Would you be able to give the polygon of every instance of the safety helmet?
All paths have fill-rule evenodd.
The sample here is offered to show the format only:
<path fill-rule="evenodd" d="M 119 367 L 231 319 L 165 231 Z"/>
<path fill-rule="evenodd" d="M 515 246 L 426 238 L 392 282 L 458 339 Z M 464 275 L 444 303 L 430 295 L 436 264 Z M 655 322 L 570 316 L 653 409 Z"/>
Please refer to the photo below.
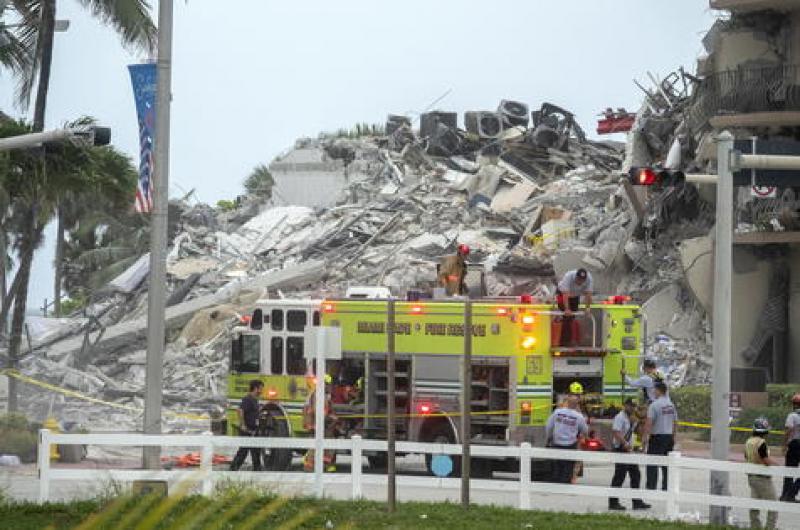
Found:
<path fill-rule="evenodd" d="M 754 420 L 753 427 L 753 432 L 757 434 L 768 434 L 770 427 L 769 423 L 767 419 L 763 417 L 760 417 Z"/>
<path fill-rule="evenodd" d="M 333 380 L 332 376 L 329 374 L 325 374 L 324 378 L 324 382 L 327 386 L 328 385 L 332 384 Z"/>
<path fill-rule="evenodd" d="M 457 250 L 459 255 L 468 256 L 470 253 L 470 247 L 467 245 L 462 243 L 458 245 L 458 249 Z"/>
<path fill-rule="evenodd" d="M 792 400 L 792 404 L 796 407 L 800 407 L 800 393 L 797 393 L 793 395 Z"/>
<path fill-rule="evenodd" d="M 580 382 L 576 381 L 569 385 L 569 393 L 572 394 L 583 394 L 584 390 L 583 386 Z"/>

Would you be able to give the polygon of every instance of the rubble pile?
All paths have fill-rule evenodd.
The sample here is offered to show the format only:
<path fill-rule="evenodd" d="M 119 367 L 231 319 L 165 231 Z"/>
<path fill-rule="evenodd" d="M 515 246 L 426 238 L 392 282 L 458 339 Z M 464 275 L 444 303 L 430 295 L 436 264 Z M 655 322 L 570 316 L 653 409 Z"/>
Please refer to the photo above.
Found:
<path fill-rule="evenodd" d="M 625 151 L 623 144 L 588 140 L 568 111 L 546 103 L 528 119 L 513 102 L 502 102 L 507 112 L 479 113 L 467 131 L 457 129 L 449 113 L 432 113 L 416 132 L 408 121 L 390 117 L 385 136 L 303 139 L 302 148 L 318 147 L 354 171 L 335 204 L 325 208 L 263 203 L 252 197 L 240 197 L 235 210 L 224 212 L 202 204 L 172 203 L 178 217 L 168 256 L 168 344 L 165 356 L 165 421 L 175 430 L 198 428 L 191 414 L 221 414 L 226 404 L 226 379 L 231 328 L 259 297 L 317 297 L 341 295 L 350 285 L 382 285 L 401 297 L 407 290 L 433 288 L 437 262 L 462 242 L 471 246 L 469 286 L 472 295 L 502 296 L 532 293 L 544 300 L 552 296 L 557 276 L 574 267 L 585 267 L 594 275 L 596 292 L 606 294 L 628 293 L 642 303 L 654 296 L 673 299 L 655 304 L 654 315 L 664 308 L 678 320 L 664 317 L 649 329 L 648 352 L 658 354 L 670 379 L 677 383 L 707 379 L 710 350 L 706 336 L 705 314 L 681 285 L 683 272 L 676 240 L 708 234 L 709 220 L 673 220 L 645 232 L 627 203 L 619 178 Z M 95 429 L 134 429 L 140 421 L 144 375 L 148 256 L 144 257 L 108 286 L 80 316 L 52 323 L 49 330 L 33 337 L 29 355 L 21 363 L 21 370 L 34 378 L 114 404 L 116 408 L 25 387 L 22 400 L 32 417 L 46 417 L 53 408 Z"/>

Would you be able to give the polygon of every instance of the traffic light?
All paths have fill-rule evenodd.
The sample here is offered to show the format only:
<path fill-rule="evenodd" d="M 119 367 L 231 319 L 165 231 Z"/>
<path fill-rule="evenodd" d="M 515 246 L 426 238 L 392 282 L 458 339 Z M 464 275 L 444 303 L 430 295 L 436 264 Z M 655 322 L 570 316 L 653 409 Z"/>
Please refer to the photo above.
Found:
<path fill-rule="evenodd" d="M 646 186 L 672 187 L 682 185 L 685 181 L 685 174 L 681 171 L 647 167 L 634 167 L 629 170 L 628 175 L 629 180 L 633 185 Z"/>

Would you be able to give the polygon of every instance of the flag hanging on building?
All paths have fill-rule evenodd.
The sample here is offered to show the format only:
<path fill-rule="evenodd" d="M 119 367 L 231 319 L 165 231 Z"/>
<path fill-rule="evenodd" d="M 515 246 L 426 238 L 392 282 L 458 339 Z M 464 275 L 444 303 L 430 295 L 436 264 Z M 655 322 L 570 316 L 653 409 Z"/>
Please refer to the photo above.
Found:
<path fill-rule="evenodd" d="M 155 140 L 155 104 L 157 71 L 155 63 L 147 63 L 128 66 L 131 77 L 139 127 L 140 151 L 138 183 L 135 200 L 135 210 L 140 213 L 149 213 L 153 207 L 154 162 L 153 151 Z"/>

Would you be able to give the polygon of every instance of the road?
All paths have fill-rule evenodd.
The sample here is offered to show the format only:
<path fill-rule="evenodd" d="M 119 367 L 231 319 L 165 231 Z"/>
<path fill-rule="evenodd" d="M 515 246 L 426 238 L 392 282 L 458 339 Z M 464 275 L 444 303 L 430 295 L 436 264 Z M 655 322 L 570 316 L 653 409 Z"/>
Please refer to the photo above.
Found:
<path fill-rule="evenodd" d="M 576 496 L 561 496 L 542 494 L 533 494 L 532 505 L 536 510 L 559 511 L 577 513 L 605 513 L 607 509 L 607 499 L 583 496 L 576 490 Z M 13 468 L 0 468 L 0 488 L 11 498 L 19 500 L 35 500 L 38 493 L 38 482 L 34 465 L 24 465 Z M 52 498 L 56 500 L 85 499 L 108 493 L 115 487 L 110 481 L 90 483 L 53 481 L 51 487 Z M 101 451 L 92 447 L 87 461 L 72 466 L 103 468 L 137 468 L 139 461 L 131 450 Z M 460 502 L 460 492 L 459 488 L 442 488 L 408 487 L 398 484 L 398 501 Z M 516 493 L 498 491 L 474 490 L 471 497 L 474 503 L 513 506 L 517 506 L 518 498 Z M 608 464 L 587 466 L 579 484 L 605 486 L 609 485 L 614 468 Z M 686 491 L 707 492 L 709 487 L 708 472 L 683 470 L 681 488 Z M 424 459 L 416 454 L 398 460 L 398 471 L 405 475 L 425 476 Z M 690 521 L 707 521 L 707 508 L 686 503 L 680 506 L 681 513 Z M 664 502 L 653 502 L 653 509 L 645 511 L 626 511 L 630 515 L 636 517 L 662 519 L 666 516 Z M 732 492 L 740 496 L 748 496 L 749 489 L 744 475 L 734 474 L 730 476 Z M 311 494 L 311 487 L 296 485 L 274 486 L 270 483 L 270 489 L 285 494 Z M 363 488 L 366 499 L 381 501 L 386 499 L 386 487 L 371 486 Z M 350 499 L 350 487 L 330 486 L 325 491 L 326 496 L 341 499 Z M 779 516 L 779 529 L 800 530 L 800 520 L 795 521 L 789 513 Z M 746 510 L 735 509 L 733 513 L 734 521 L 739 525 L 747 527 L 748 515 Z M 349 456 L 339 458 L 339 473 L 350 473 Z M 514 474 L 495 474 L 495 480 L 518 480 Z M 300 458 L 295 458 L 292 471 L 302 470 Z M 781 487 L 776 479 L 776 490 Z M 241 471 L 247 475 L 251 471 Z M 623 503 L 630 506 L 628 500 Z"/>

